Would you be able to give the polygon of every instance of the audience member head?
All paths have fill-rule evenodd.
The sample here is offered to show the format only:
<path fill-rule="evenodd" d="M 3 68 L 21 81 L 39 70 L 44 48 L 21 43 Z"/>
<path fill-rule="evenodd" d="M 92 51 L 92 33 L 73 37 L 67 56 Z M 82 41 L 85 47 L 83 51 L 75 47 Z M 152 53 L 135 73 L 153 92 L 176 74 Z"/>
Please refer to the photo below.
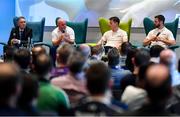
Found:
<path fill-rule="evenodd" d="M 26 20 L 23 16 L 19 16 L 21 17 L 18 17 L 17 22 L 17 26 L 21 29 L 25 29 L 26 25 Z"/>
<path fill-rule="evenodd" d="M 46 54 L 46 49 L 42 46 L 36 46 L 32 48 L 32 55 L 36 55 L 35 56 L 42 54 Z"/>
<path fill-rule="evenodd" d="M 35 73 L 39 76 L 43 76 L 47 75 L 50 71 L 52 67 L 52 62 L 50 56 L 46 54 L 40 54 L 40 56 L 39 54 L 34 62 L 34 69 Z"/>
<path fill-rule="evenodd" d="M 165 18 L 163 15 L 158 15 L 154 17 L 155 19 L 154 20 L 154 24 L 156 28 L 160 28 L 160 27 L 164 26 Z"/>
<path fill-rule="evenodd" d="M 58 48 L 56 52 L 57 56 L 56 59 L 58 64 L 68 65 L 67 64 L 67 62 L 70 55 L 73 51 L 73 49 L 72 45 L 71 45 L 67 43 L 66 43 L 62 45 L 58 47 Z"/>
<path fill-rule="evenodd" d="M 134 58 L 135 54 L 137 50 L 137 49 L 132 48 L 130 49 L 129 50 L 127 54 L 127 57 L 125 62 L 127 69 L 129 69 L 132 73 L 134 70 L 134 66 L 132 62 L 132 58 Z"/>
<path fill-rule="evenodd" d="M 21 69 L 27 69 L 29 66 L 31 61 L 31 57 L 30 52 L 26 49 L 20 49 L 15 52 L 14 59 L 15 63 L 17 63 Z"/>
<path fill-rule="evenodd" d="M 136 80 L 136 85 L 139 87 L 144 89 L 145 87 L 145 82 L 146 72 L 148 68 L 149 67 L 155 64 L 156 63 L 150 63 L 140 66 L 138 76 Z"/>
<path fill-rule="evenodd" d="M 142 65 L 148 64 L 150 59 L 150 55 L 148 50 L 143 48 L 140 49 L 139 48 L 135 54 L 134 59 L 134 64 L 136 67 L 140 67 Z"/>
<path fill-rule="evenodd" d="M 67 64 L 71 73 L 76 74 L 82 72 L 84 64 L 85 64 L 86 60 L 82 54 L 83 53 L 77 52 L 79 51 L 74 51 L 70 56 L 68 60 L 68 63 Z"/>
<path fill-rule="evenodd" d="M 28 107 L 29 106 L 35 106 L 36 99 L 38 96 L 38 91 L 39 85 L 37 79 L 35 79 L 32 75 L 28 74 L 22 74 L 22 89 L 21 96 L 20 94 L 18 101 L 18 105 L 21 106 L 19 107 L 23 109 Z"/>
<path fill-rule="evenodd" d="M 9 63 L 0 63 L 0 69 L 1 67 L 0 74 L 0 93 L 1 91 L 0 98 L 0 105 L 3 106 L 15 107 L 16 105 L 17 97 L 19 96 L 21 89 L 21 80 L 19 75 L 20 71 L 19 71 L 18 67 L 13 64 Z"/>
<path fill-rule="evenodd" d="M 124 42 L 121 44 L 120 51 L 120 55 L 125 56 L 127 55 L 128 51 L 128 50 L 132 48 L 132 44 L 129 42 Z"/>
<path fill-rule="evenodd" d="M 157 104 L 155 105 L 161 104 L 165 104 L 165 102 L 169 97 L 171 94 L 171 77 L 169 69 L 164 65 L 162 64 L 154 64 L 147 68 L 146 75 L 146 81 L 145 88 L 148 94 L 148 96 L 150 103 Z"/>
<path fill-rule="evenodd" d="M 32 48 L 32 64 L 34 64 L 34 60 L 36 59 L 38 55 L 42 54 L 46 54 L 46 49 L 42 46 L 36 46 Z"/>
<path fill-rule="evenodd" d="M 104 62 L 98 61 L 94 63 L 93 63 L 87 71 L 86 73 L 87 83 L 87 88 L 91 95 L 104 95 L 106 92 L 110 87 L 110 82 L 111 74 L 110 70 L 107 65 Z"/>
<path fill-rule="evenodd" d="M 117 66 L 118 65 L 120 60 L 119 61 L 120 54 L 119 56 L 119 52 L 117 48 L 114 48 L 110 49 L 107 55 L 108 59 L 108 65 L 111 66 Z"/>
<path fill-rule="evenodd" d="M 83 55 L 86 59 L 86 61 L 91 54 L 91 50 L 90 46 L 89 46 L 86 44 L 81 44 L 78 49 Z"/>
<path fill-rule="evenodd" d="M 169 49 L 167 49 L 163 50 L 160 54 L 160 63 L 167 65 L 169 68 L 173 70 L 176 69 L 176 55 L 173 51 Z"/>
<path fill-rule="evenodd" d="M 3 49 L 5 49 L 4 58 L 4 62 L 12 62 L 14 59 L 14 55 L 17 50 L 17 48 L 12 46 L 6 46 L 8 47 Z"/>
<path fill-rule="evenodd" d="M 153 57 L 159 57 L 162 50 L 163 50 L 165 49 L 161 46 L 159 45 L 155 45 L 151 47 L 150 50 L 150 56 Z"/>
<path fill-rule="evenodd" d="M 100 56 L 101 59 L 101 56 L 104 50 L 102 46 L 103 45 L 95 45 L 97 46 L 93 46 L 91 49 L 91 56 L 96 55 L 96 56 Z"/>

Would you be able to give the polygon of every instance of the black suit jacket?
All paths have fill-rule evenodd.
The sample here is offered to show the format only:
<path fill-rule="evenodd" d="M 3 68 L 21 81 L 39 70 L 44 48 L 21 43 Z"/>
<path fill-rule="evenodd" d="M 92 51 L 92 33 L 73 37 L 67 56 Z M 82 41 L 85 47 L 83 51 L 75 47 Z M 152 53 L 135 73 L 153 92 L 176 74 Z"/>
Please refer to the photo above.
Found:
<path fill-rule="evenodd" d="M 32 38 L 32 29 L 31 29 L 26 26 L 26 27 L 23 32 L 21 40 L 21 44 L 25 44 L 23 43 L 27 44 L 28 43 L 28 39 L 29 37 Z M 15 38 L 20 40 L 20 36 L 19 27 L 14 27 L 16 28 L 12 28 L 8 42 L 8 45 L 11 45 L 11 41 L 14 37 Z"/>

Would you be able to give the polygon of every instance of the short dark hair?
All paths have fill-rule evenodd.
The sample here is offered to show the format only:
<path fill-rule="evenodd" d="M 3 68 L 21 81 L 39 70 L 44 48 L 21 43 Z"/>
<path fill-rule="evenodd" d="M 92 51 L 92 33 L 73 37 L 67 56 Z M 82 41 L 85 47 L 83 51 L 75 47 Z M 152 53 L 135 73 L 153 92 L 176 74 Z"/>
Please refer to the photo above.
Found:
<path fill-rule="evenodd" d="M 67 63 L 68 59 L 70 55 L 73 51 L 73 47 L 69 44 L 65 43 L 67 44 L 64 44 L 58 47 L 56 53 L 58 54 L 57 58 L 56 58 L 58 63 L 68 64 Z"/>
<path fill-rule="evenodd" d="M 69 56 L 67 66 L 68 64 L 69 70 L 73 73 L 78 73 L 82 71 L 83 69 L 83 67 L 86 61 L 85 57 L 83 56 L 81 52 L 75 51 Z"/>
<path fill-rule="evenodd" d="M 10 62 L 14 60 L 14 55 L 18 49 L 16 47 L 10 46 L 4 46 L 4 61 L 6 62 Z"/>
<path fill-rule="evenodd" d="M 30 52 L 26 49 L 20 49 L 16 51 L 14 56 L 14 60 L 20 67 L 20 68 L 24 69 L 28 68 L 28 64 L 29 65 L 31 61 L 31 57 Z"/>
<path fill-rule="evenodd" d="M 111 77 L 111 73 L 109 68 L 108 67 L 104 62 L 98 61 L 96 62 L 94 62 L 87 71 L 86 73 L 87 83 L 87 88 L 89 91 L 91 95 L 102 94 L 104 94 L 107 90 L 109 86 L 109 84 L 108 84 Z"/>
<path fill-rule="evenodd" d="M 39 56 L 41 54 L 46 54 L 46 49 L 42 46 L 34 46 L 36 47 L 32 48 L 32 64 L 34 64 L 34 62 L 38 55 Z"/>
<path fill-rule="evenodd" d="M 127 55 L 129 49 L 132 48 L 132 44 L 129 42 L 123 42 L 121 46 L 120 53 L 122 55 Z"/>
<path fill-rule="evenodd" d="M 129 69 L 132 73 L 134 70 L 134 66 L 132 62 L 132 58 L 134 57 L 136 52 L 137 52 L 137 49 L 135 48 L 130 48 L 127 54 L 127 57 L 125 62 L 127 69 Z"/>
<path fill-rule="evenodd" d="M 138 49 L 138 50 L 135 54 L 134 58 L 135 62 L 135 65 L 138 66 L 144 65 L 149 63 L 150 57 L 149 51 L 148 50 L 144 48 L 142 48 Z"/>
<path fill-rule="evenodd" d="M 147 69 L 151 66 L 157 63 L 154 63 L 150 62 L 150 63 L 142 65 L 141 67 L 140 65 L 138 76 L 138 80 L 140 81 L 145 80 L 146 74 Z"/>
<path fill-rule="evenodd" d="M 110 17 L 109 20 L 113 20 L 111 21 L 118 23 L 119 26 L 120 20 L 118 17 L 114 16 L 115 17 Z"/>
<path fill-rule="evenodd" d="M 163 50 L 165 49 L 161 46 L 159 45 L 155 45 L 151 47 L 150 50 L 150 56 L 153 57 L 159 57 L 162 50 Z"/>
<path fill-rule="evenodd" d="M 17 18 L 17 22 L 19 22 L 20 19 L 25 19 L 25 17 L 24 16 L 20 16 Z"/>
<path fill-rule="evenodd" d="M 113 48 L 111 49 L 110 49 L 107 55 L 108 59 L 108 65 L 111 66 L 115 66 L 119 64 L 120 59 L 119 56 L 120 58 L 119 52 L 117 48 Z"/>
<path fill-rule="evenodd" d="M 154 17 L 158 19 L 158 20 L 163 22 L 163 25 L 165 21 L 165 17 L 162 15 L 158 15 Z"/>
<path fill-rule="evenodd" d="M 39 75 L 45 75 L 46 74 L 51 70 L 52 66 L 52 62 L 50 56 L 46 54 L 40 54 L 40 56 L 39 54 L 34 62 L 34 66 L 35 72 L 36 73 Z"/>
<path fill-rule="evenodd" d="M 91 48 L 91 55 L 98 55 L 103 52 L 103 48 L 102 45 L 97 45 L 92 47 Z"/>

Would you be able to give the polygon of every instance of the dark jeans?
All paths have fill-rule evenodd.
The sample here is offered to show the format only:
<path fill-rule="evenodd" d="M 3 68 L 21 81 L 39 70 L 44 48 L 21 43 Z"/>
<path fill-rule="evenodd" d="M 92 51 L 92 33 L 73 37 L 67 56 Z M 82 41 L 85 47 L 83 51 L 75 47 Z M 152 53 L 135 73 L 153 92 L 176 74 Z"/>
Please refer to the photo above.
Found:
<path fill-rule="evenodd" d="M 105 52 L 105 54 L 107 54 L 109 50 L 113 48 L 114 47 L 108 46 L 104 46 Z"/>

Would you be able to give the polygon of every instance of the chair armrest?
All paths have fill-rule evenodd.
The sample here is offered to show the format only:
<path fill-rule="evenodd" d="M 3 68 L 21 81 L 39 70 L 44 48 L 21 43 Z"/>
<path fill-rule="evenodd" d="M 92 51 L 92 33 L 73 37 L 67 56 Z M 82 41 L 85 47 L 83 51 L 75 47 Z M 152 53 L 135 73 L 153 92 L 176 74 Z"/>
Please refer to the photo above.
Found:
<path fill-rule="evenodd" d="M 97 43 L 86 43 L 87 45 L 92 46 L 92 47 L 97 45 Z"/>
<path fill-rule="evenodd" d="M 7 44 L 3 42 L 0 42 L 0 45 L 6 46 Z"/>
<path fill-rule="evenodd" d="M 48 46 L 50 49 L 52 46 L 52 45 L 42 42 L 37 42 L 33 44 L 34 46 L 43 45 Z"/>
<path fill-rule="evenodd" d="M 171 45 L 173 46 L 169 46 L 168 48 L 174 51 L 176 49 L 180 47 L 180 45 Z"/>

